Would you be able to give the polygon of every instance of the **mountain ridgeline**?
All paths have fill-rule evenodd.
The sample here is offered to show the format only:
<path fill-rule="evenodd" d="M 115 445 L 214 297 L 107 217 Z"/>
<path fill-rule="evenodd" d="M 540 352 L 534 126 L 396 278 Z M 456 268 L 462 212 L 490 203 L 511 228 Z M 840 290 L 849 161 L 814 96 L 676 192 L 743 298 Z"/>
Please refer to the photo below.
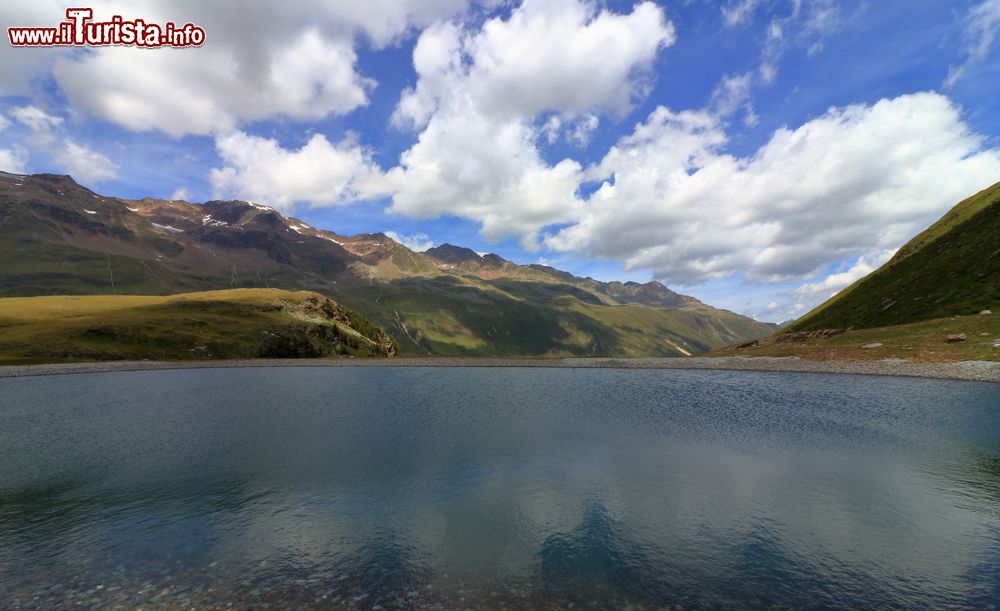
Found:
<path fill-rule="evenodd" d="M 1000 307 L 1000 182 L 958 204 L 937 222 L 905 245 L 884 265 L 835 296 L 784 330 L 788 332 L 852 328 L 863 329 L 913 323 L 950 316 L 974 314 Z"/>
<path fill-rule="evenodd" d="M 0 173 L 0 255 L 6 263 L 0 271 L 0 297 L 59 295 L 160 295 L 243 288 L 318 292 L 358 312 L 391 335 L 401 354 L 472 356 L 676 356 L 704 352 L 740 341 L 768 335 L 775 328 L 674 292 L 659 283 L 605 282 L 575 276 L 543 265 L 519 265 L 492 254 L 480 255 L 466 248 L 444 244 L 420 254 L 379 233 L 348 236 L 319 229 L 263 205 L 240 201 L 212 201 L 202 204 L 152 199 L 130 200 L 103 196 L 84 188 L 67 176 L 47 175 L 24 176 Z"/>

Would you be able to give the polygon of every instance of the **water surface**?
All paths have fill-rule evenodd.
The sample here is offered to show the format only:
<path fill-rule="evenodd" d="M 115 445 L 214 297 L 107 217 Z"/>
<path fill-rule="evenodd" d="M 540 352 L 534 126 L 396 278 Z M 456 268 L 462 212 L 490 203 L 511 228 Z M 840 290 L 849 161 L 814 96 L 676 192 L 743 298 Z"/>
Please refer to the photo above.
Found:
<path fill-rule="evenodd" d="M 176 606 L 471 607 L 882 607 L 988 607 L 1000 600 L 1000 386 L 987 384 L 836 375 L 660 370 L 409 368 L 247 369 L 131 372 L 0 380 L 0 606 L 15 608 Z"/>

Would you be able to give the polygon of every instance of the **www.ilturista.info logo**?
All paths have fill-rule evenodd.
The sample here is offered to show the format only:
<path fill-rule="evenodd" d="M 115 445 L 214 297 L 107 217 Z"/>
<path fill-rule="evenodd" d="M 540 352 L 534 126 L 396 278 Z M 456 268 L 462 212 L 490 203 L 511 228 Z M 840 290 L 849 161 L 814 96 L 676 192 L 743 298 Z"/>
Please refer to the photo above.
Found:
<path fill-rule="evenodd" d="M 132 46 L 148 48 L 201 46 L 205 41 L 205 29 L 190 23 L 179 26 L 170 20 L 164 24 L 148 23 L 141 19 L 127 20 L 117 14 L 108 21 L 94 22 L 92 8 L 67 8 L 66 13 L 67 21 L 60 22 L 56 27 L 8 27 L 8 36 L 12 47 L 92 46 Z"/>

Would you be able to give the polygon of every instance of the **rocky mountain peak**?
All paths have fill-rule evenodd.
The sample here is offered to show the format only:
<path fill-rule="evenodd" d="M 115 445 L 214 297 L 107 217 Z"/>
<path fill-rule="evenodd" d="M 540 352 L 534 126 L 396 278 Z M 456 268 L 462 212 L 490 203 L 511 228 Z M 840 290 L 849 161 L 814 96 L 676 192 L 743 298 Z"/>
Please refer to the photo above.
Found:
<path fill-rule="evenodd" d="M 428 249 L 424 254 L 444 263 L 455 264 L 470 262 L 480 263 L 482 259 L 479 254 L 471 249 L 450 244 L 444 243 L 439 246 Z"/>

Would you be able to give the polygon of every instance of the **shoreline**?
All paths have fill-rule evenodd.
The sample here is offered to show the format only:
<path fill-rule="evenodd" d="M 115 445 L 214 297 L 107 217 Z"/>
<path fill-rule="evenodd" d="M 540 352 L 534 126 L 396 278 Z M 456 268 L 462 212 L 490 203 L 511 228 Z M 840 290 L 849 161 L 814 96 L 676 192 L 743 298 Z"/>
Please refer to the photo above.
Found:
<path fill-rule="evenodd" d="M 389 359 L 266 359 L 215 361 L 129 361 L 20 365 L 0 365 L 0 378 L 11 378 L 78 374 L 195 369 L 266 367 L 495 367 L 540 368 L 685 369 L 728 371 L 747 371 L 892 376 L 1000 383 L 1000 362 L 984 361 L 968 361 L 945 363 L 920 363 L 891 359 L 876 361 L 824 361 L 803 359 L 796 357 L 726 357 L 652 358 L 621 359 L 615 358 L 527 358 L 523 359 L 476 357 L 400 357 Z"/>

